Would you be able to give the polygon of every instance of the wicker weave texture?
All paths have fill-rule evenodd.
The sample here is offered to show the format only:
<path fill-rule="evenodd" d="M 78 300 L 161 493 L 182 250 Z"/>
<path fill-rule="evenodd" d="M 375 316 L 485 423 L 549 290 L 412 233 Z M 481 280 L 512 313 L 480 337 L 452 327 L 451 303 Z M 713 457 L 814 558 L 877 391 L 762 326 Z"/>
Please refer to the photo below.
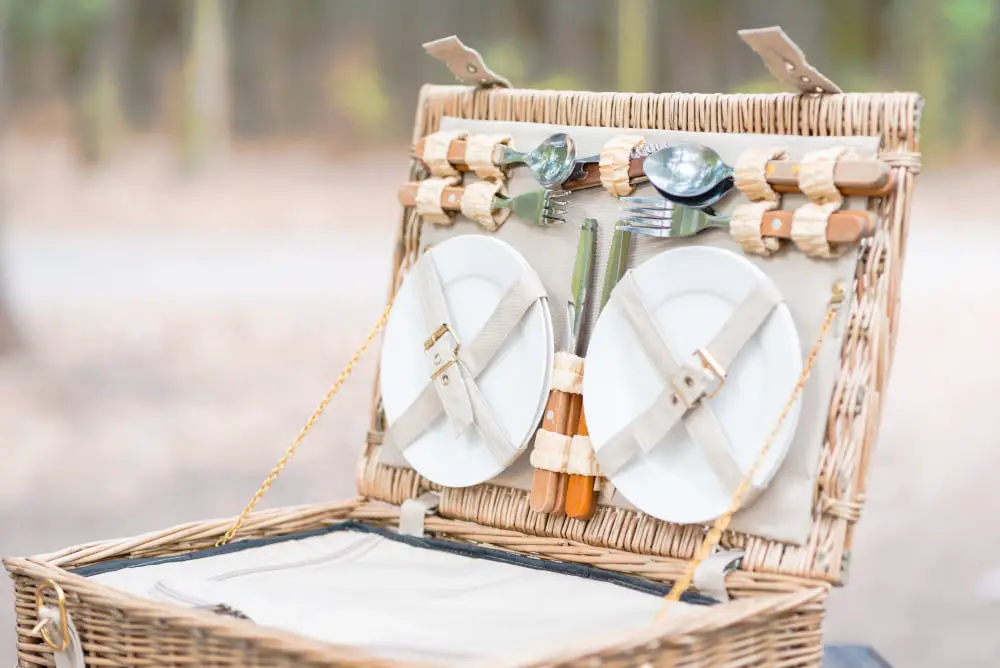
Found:
<path fill-rule="evenodd" d="M 231 524 L 231 520 L 187 524 L 134 538 L 85 545 L 28 559 L 8 559 L 3 562 L 13 578 L 16 596 L 18 658 L 20 666 L 56 666 L 51 651 L 32 629 L 37 621 L 34 591 L 47 577 L 56 581 L 67 594 L 69 612 L 80 634 L 88 666 L 112 668 L 138 666 L 238 667 L 403 666 L 407 664 L 376 659 L 359 650 L 331 646 L 285 632 L 206 612 L 186 610 L 122 593 L 64 570 L 112 559 L 176 555 L 212 546 Z M 776 576 L 759 582 L 749 574 L 737 574 L 733 594 L 744 598 L 732 604 L 714 607 L 696 621 L 683 617 L 641 630 L 610 645 L 577 648 L 540 660 L 521 662 L 515 665 L 550 666 L 608 665 L 615 666 L 819 666 L 822 652 L 821 627 L 826 588 L 808 588 L 809 583 Z M 662 582 L 675 578 L 684 564 L 677 560 L 651 558 L 482 526 L 463 521 L 429 517 L 426 529 L 436 536 L 543 558 L 589 564 Z M 352 519 L 390 527 L 398 525 L 399 508 L 353 500 L 342 503 L 263 511 L 252 515 L 238 537 L 242 539 L 274 536 L 320 528 L 337 521 Z"/>
<path fill-rule="evenodd" d="M 892 167 L 895 190 L 875 205 L 880 224 L 875 237 L 864 244 L 849 302 L 849 319 L 831 406 L 815 500 L 814 524 L 807 542 L 800 547 L 729 532 L 723 543 L 746 550 L 742 569 L 760 573 L 777 573 L 841 584 L 847 575 L 852 532 L 865 501 L 868 458 L 876 440 L 898 321 L 899 292 L 910 199 L 920 165 L 918 128 L 922 101 L 912 93 L 815 95 L 618 94 L 499 89 L 479 90 L 456 86 L 426 86 L 422 88 L 413 141 L 438 129 L 442 116 L 478 119 L 663 130 L 827 136 L 873 135 L 881 137 L 881 157 Z M 359 471 L 358 486 L 364 495 L 398 504 L 431 488 L 443 493 L 438 513 L 490 526 L 641 554 L 691 559 L 706 530 L 701 526 L 667 524 L 637 512 L 602 506 L 589 522 L 540 515 L 531 511 L 527 492 L 486 484 L 464 489 L 441 489 L 412 471 L 379 464 L 375 455 L 382 428 L 376 387 L 372 429 Z M 402 270 L 417 259 L 422 222 L 412 209 L 404 209 L 392 285 L 398 286 Z"/>

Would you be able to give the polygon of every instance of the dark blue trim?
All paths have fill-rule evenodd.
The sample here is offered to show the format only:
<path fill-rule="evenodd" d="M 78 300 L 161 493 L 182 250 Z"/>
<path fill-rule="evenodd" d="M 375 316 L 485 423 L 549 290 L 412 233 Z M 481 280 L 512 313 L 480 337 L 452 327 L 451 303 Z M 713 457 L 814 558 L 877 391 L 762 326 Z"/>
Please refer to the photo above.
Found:
<path fill-rule="evenodd" d="M 199 559 L 294 540 L 299 540 L 341 531 L 351 531 L 376 534 L 392 540 L 416 547 L 443 551 L 469 558 L 477 558 L 539 570 L 564 574 L 617 585 L 637 591 L 658 596 L 665 596 L 671 588 L 667 585 L 586 565 L 551 561 L 478 546 L 432 538 L 425 538 L 401 535 L 392 531 L 354 521 L 344 521 L 325 528 L 282 536 L 238 541 L 219 547 L 214 547 L 176 556 L 111 560 L 80 567 L 69 572 L 86 577 L 128 568 L 133 568 Z M 712 599 L 689 591 L 681 597 L 684 602 L 699 605 L 712 605 L 717 602 Z"/>

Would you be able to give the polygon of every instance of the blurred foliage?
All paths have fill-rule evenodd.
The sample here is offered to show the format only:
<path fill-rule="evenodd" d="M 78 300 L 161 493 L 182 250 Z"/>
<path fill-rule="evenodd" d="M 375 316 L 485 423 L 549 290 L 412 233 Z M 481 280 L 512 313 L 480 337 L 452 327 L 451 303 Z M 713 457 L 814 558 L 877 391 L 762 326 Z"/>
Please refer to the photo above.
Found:
<path fill-rule="evenodd" d="M 419 85 L 454 81 L 444 67 L 422 54 L 421 42 L 455 33 L 482 52 L 490 66 L 520 86 L 557 89 L 770 92 L 783 90 L 735 34 L 738 28 L 779 24 L 804 47 L 811 62 L 848 90 L 917 90 L 925 95 L 924 150 L 933 158 L 948 158 L 957 151 L 994 151 L 1000 141 L 1000 71 L 991 66 L 1000 56 L 1000 0 L 379 0 L 221 0 L 221 30 L 210 31 L 226 55 L 208 62 L 193 56 L 197 0 L 0 0 L 0 11 L 6 11 L 7 105 L 15 122 L 39 124 L 47 116 L 37 111 L 61 105 L 67 110 L 85 158 L 103 160 L 119 129 L 165 130 L 182 135 L 201 125 L 193 81 L 213 81 L 229 122 L 212 122 L 232 138 L 322 137 L 337 144 L 357 146 L 408 138 Z"/>

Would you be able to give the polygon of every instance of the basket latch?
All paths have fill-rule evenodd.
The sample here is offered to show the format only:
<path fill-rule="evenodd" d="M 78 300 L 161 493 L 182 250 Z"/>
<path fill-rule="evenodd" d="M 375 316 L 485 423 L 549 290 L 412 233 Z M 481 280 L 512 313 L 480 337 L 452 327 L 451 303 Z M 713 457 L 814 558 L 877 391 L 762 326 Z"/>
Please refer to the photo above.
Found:
<path fill-rule="evenodd" d="M 457 79 L 463 83 L 485 88 L 496 86 L 510 88 L 512 84 L 506 78 L 492 71 L 485 63 L 478 51 L 466 46 L 457 36 L 454 35 L 422 44 L 424 48 L 429 55 L 443 62 Z"/>
<path fill-rule="evenodd" d="M 842 93 L 841 89 L 831 80 L 808 63 L 801 48 L 791 40 L 779 25 L 766 28 L 741 30 L 737 33 L 762 59 L 769 70 L 780 80 L 795 88 L 802 94 L 829 94 Z"/>

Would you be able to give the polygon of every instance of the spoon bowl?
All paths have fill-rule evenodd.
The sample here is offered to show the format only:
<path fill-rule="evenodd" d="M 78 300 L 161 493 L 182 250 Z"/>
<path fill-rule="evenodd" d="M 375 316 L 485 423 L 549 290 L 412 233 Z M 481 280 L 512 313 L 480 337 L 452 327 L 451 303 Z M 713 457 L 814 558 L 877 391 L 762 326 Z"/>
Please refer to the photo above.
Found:
<path fill-rule="evenodd" d="M 650 182 L 664 198 L 690 206 L 708 206 L 718 201 L 733 187 L 732 182 L 733 169 L 725 163 L 715 151 L 708 147 L 693 143 L 679 143 L 667 147 L 648 156 L 644 164 L 644 171 Z"/>
<path fill-rule="evenodd" d="M 532 150 L 526 153 L 522 153 L 509 148 L 505 150 L 500 162 L 505 165 L 516 164 L 523 164 L 527 166 L 538 183 L 544 187 L 551 187 L 561 184 L 567 180 L 575 169 L 576 157 L 576 148 L 573 139 L 565 133 L 557 133 L 548 137 Z"/>

